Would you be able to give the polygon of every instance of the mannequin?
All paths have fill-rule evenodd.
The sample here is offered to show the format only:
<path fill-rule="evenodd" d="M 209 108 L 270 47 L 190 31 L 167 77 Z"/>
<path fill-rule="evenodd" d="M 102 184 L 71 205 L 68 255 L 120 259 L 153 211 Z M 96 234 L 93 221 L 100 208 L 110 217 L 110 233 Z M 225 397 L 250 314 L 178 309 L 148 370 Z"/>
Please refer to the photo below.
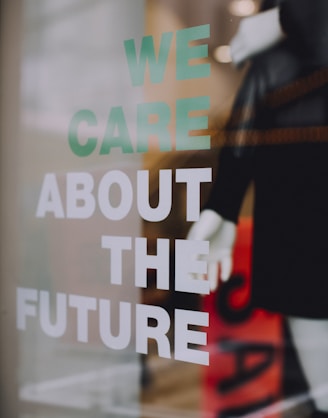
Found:
<path fill-rule="evenodd" d="M 249 58 L 260 53 L 277 44 L 285 38 L 285 34 L 281 27 L 279 13 L 279 5 L 284 0 L 263 0 L 260 13 L 242 19 L 238 29 L 230 44 L 232 59 L 233 63 L 237 66 L 241 65 Z M 217 265 L 219 262 L 220 270 L 220 278 L 223 282 L 228 280 L 232 271 L 232 254 L 236 236 L 236 227 L 235 223 L 222 218 L 216 211 L 204 209 L 201 214 L 199 221 L 193 224 L 188 233 L 188 239 L 193 240 L 206 240 L 210 241 L 210 252 L 206 258 L 208 262 L 208 271 L 207 276 L 210 283 L 210 287 L 212 291 L 216 290 L 218 282 Z"/>
<path fill-rule="evenodd" d="M 327 138 L 317 137 L 311 129 L 315 127 L 317 132 L 328 123 L 326 105 L 328 89 L 323 70 L 328 67 L 325 51 L 326 28 L 328 19 L 328 7 L 324 0 L 317 0 L 315 10 L 310 0 L 286 0 L 281 7 L 281 22 L 288 38 L 268 53 L 264 52 L 256 58 L 236 99 L 231 118 L 227 126 L 227 146 L 222 150 L 217 177 L 209 201 L 201 213 L 199 221 L 192 226 L 187 239 L 210 241 L 210 252 L 208 256 L 208 279 L 213 290 L 218 286 L 217 264 L 220 268 L 220 277 L 222 281 L 228 280 L 232 270 L 232 253 L 235 240 L 237 220 L 242 198 L 250 181 L 255 181 L 254 245 L 253 264 L 253 304 L 286 315 L 302 366 L 311 389 L 315 390 L 328 382 L 328 280 L 324 277 L 328 272 L 328 265 L 325 260 L 328 224 L 323 213 L 328 213 L 328 200 L 325 196 L 325 184 L 328 174 L 326 168 Z M 328 395 L 313 398 L 317 409 L 313 417 L 328 417 Z M 250 53 L 248 48 L 247 54 L 236 55 L 238 63 Z M 280 140 L 282 135 L 286 136 L 280 144 L 272 142 L 272 138 Z M 264 49 L 262 45 L 259 49 L 256 45 L 255 54 Z M 275 37 L 275 44 L 284 37 Z"/>
<path fill-rule="evenodd" d="M 252 16 L 242 19 L 237 32 L 230 44 L 232 61 L 237 67 L 241 65 L 250 57 L 263 51 L 279 42 L 284 38 L 284 34 L 281 28 L 279 20 L 279 11 L 278 7 L 275 7 Z"/>

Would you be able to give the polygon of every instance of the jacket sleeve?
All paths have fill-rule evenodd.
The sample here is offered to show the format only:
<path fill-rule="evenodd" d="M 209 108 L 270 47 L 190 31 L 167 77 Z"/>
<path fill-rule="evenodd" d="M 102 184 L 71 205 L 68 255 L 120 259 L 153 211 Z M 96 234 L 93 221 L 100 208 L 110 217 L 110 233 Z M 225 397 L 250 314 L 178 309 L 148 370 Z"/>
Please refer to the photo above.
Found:
<path fill-rule="evenodd" d="M 259 71 L 253 65 L 249 70 L 238 93 L 233 106 L 230 118 L 225 128 L 225 144 L 220 152 L 219 159 L 218 169 L 214 183 L 207 203 L 204 209 L 210 209 L 216 211 L 224 218 L 233 222 L 237 222 L 242 202 L 247 188 L 252 179 L 253 175 L 254 158 L 256 143 L 256 127 L 258 115 L 258 106 L 260 94 L 261 80 Z"/>

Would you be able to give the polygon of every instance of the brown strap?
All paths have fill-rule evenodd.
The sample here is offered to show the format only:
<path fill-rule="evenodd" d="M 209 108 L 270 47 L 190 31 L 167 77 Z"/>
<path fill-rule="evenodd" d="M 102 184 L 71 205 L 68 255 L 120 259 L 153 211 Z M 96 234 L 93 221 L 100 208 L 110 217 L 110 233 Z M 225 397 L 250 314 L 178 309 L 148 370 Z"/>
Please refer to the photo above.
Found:
<path fill-rule="evenodd" d="M 263 145 L 309 143 L 323 143 L 328 142 L 328 127 L 323 126 L 315 127 L 280 128 L 265 130 L 240 130 L 227 132 L 225 146 L 248 146 Z"/>
<path fill-rule="evenodd" d="M 328 68 L 322 68 L 324 69 L 317 70 L 306 76 L 298 79 L 287 85 L 277 89 L 270 93 L 268 95 L 265 101 L 265 105 L 272 107 L 278 107 L 285 104 L 296 100 L 301 98 L 315 90 L 316 90 L 328 84 Z"/>

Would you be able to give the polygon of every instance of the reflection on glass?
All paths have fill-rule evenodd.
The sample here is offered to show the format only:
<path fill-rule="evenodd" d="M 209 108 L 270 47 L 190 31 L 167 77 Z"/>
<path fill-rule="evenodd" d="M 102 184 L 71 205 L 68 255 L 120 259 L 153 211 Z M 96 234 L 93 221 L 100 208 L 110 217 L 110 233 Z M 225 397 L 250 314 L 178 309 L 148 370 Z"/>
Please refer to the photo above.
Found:
<path fill-rule="evenodd" d="M 74 115 L 82 109 L 87 109 L 95 115 L 96 123 L 91 127 L 84 123 L 79 126 L 78 134 L 81 142 L 92 136 L 96 138 L 99 146 L 105 134 L 108 115 L 113 107 L 120 106 L 124 109 L 126 122 L 133 137 L 136 103 L 142 100 L 142 88 L 133 88 L 129 79 L 123 43 L 125 39 L 139 37 L 143 32 L 143 1 L 92 1 L 72 0 L 48 1 L 28 0 L 24 2 L 21 106 L 21 146 L 23 158 L 20 181 L 23 200 L 22 213 L 20 281 L 17 291 L 20 351 L 19 355 L 21 416 L 66 417 L 139 416 L 139 357 L 135 349 L 135 313 L 131 311 L 130 328 L 118 346 L 113 348 L 116 335 L 121 335 L 129 320 L 120 309 L 119 301 L 134 306 L 139 300 L 139 291 L 132 281 L 132 251 L 127 253 L 122 264 L 122 284 L 112 284 L 110 269 L 115 260 L 111 259 L 109 250 L 102 246 L 102 236 L 140 236 L 140 222 L 134 204 L 125 220 L 117 221 L 108 219 L 96 208 L 90 208 L 96 198 L 100 180 L 106 173 L 120 170 L 133 181 L 141 160 L 138 155 L 123 155 L 115 150 L 109 155 L 99 155 L 99 149 L 84 159 L 75 155 L 68 145 L 69 126 Z M 113 186 L 108 192 L 109 205 L 115 206 L 120 198 L 120 191 Z M 86 191 L 85 178 L 93 186 Z"/>

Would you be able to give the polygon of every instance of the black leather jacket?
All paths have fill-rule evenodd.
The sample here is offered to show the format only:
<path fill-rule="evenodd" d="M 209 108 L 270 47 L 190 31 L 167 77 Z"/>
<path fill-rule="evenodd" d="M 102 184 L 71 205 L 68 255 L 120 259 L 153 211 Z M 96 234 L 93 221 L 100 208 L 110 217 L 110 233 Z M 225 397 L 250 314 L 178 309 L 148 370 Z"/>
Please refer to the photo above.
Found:
<path fill-rule="evenodd" d="M 226 131 L 226 144 L 220 155 L 217 176 L 206 208 L 214 210 L 226 219 L 236 222 L 245 192 L 251 180 L 255 182 L 253 276 L 252 300 L 254 305 L 291 315 L 315 318 L 328 318 L 328 155 L 328 68 L 323 57 L 322 63 L 307 59 L 287 41 L 277 47 L 255 58 L 236 99 Z"/>

